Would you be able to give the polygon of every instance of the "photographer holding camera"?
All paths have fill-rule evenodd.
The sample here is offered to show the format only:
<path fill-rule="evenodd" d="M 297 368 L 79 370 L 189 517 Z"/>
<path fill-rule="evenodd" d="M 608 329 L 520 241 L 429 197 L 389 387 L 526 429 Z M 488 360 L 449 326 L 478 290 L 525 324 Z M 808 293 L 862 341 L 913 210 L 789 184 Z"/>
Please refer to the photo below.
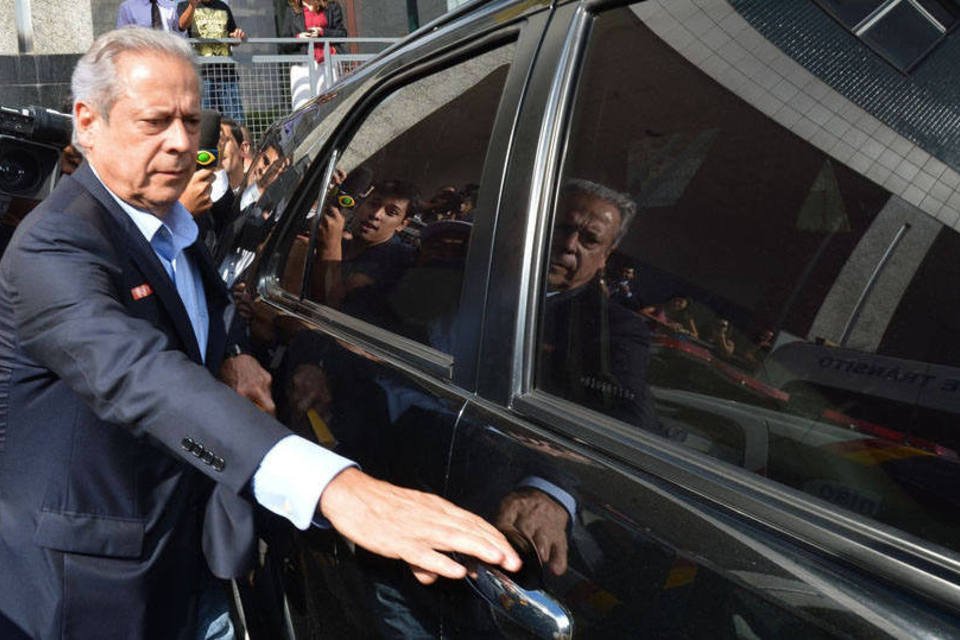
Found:
<path fill-rule="evenodd" d="M 6 247 L 17 225 L 52 189 L 58 176 L 70 174 L 79 164 L 82 157 L 71 144 L 72 122 L 70 116 L 56 111 L 35 107 L 20 109 L 0 107 L 0 255 Z"/>

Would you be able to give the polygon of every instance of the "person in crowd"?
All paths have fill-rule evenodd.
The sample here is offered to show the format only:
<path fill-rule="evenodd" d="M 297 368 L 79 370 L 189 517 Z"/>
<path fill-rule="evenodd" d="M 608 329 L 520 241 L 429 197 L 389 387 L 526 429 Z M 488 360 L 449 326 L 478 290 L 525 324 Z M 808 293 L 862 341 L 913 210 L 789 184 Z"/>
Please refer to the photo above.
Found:
<path fill-rule="evenodd" d="M 479 189 L 479 185 L 471 183 L 464 186 L 460 193 L 461 197 L 461 202 L 457 219 L 467 222 L 473 222 L 475 217 L 475 210 Z"/>
<path fill-rule="evenodd" d="M 636 205 L 630 197 L 598 183 L 572 178 L 562 188 L 552 240 L 538 370 L 538 386 L 549 392 L 650 430 L 658 430 L 657 422 L 650 407 L 646 379 L 650 342 L 649 330 L 641 319 L 618 304 L 611 304 L 600 283 L 607 260 L 627 231 L 636 213 Z"/>
<path fill-rule="evenodd" d="M 642 308 L 641 312 L 673 331 L 689 335 L 695 338 L 700 337 L 696 322 L 690 309 L 690 299 L 683 296 L 673 296 L 666 303 Z"/>
<path fill-rule="evenodd" d="M 73 144 L 69 144 L 61 150 L 58 167 L 60 175 L 70 175 L 78 168 L 83 159 L 82 152 L 76 148 Z"/>
<path fill-rule="evenodd" d="M 240 144 L 240 150 L 243 161 L 243 171 L 244 175 L 248 171 L 253 160 L 254 153 L 253 140 L 249 128 L 245 125 L 241 123 L 240 126 L 240 131 L 242 135 L 242 141 Z"/>
<path fill-rule="evenodd" d="M 182 33 L 178 20 L 176 0 L 124 0 L 117 10 L 116 27 L 135 26 L 157 29 L 178 34 Z"/>
<path fill-rule="evenodd" d="M 416 249 L 401 240 L 398 234 L 406 227 L 411 217 L 416 213 L 419 202 L 419 189 L 410 182 L 394 180 L 375 183 L 370 192 L 355 209 L 350 239 L 344 239 L 346 221 L 340 207 L 327 206 L 320 223 L 317 259 L 315 263 L 314 299 L 340 309 L 350 295 L 354 309 L 371 318 L 382 310 L 385 294 L 390 291 L 416 259 Z"/>
<path fill-rule="evenodd" d="M 736 346 L 731 334 L 731 329 L 729 320 L 725 318 L 719 318 L 714 325 L 710 335 L 709 343 L 713 344 L 719 355 L 726 357 L 730 357 L 734 355 Z"/>
<path fill-rule="evenodd" d="M 204 218 L 209 212 L 213 205 L 212 190 L 215 174 L 214 169 L 197 169 L 191 177 L 186 188 L 180 196 L 179 201 L 190 214 L 197 220 Z"/>
<path fill-rule="evenodd" d="M 241 187 L 245 171 L 245 160 L 243 152 L 244 138 L 241 125 L 231 118 L 224 117 L 221 121 L 220 154 L 220 164 L 225 176 L 230 191 L 235 195 Z"/>
<path fill-rule="evenodd" d="M 341 38 L 347 36 L 341 5 L 334 0 L 290 0 L 282 24 L 280 37 L 289 38 Z M 335 66 L 331 67 L 331 77 L 327 77 L 323 66 L 325 59 L 325 49 L 321 42 L 314 45 L 314 58 L 310 63 L 292 65 L 290 72 L 290 84 L 292 107 L 295 110 L 338 79 L 338 72 Z M 279 47 L 281 53 L 297 53 L 306 54 L 309 50 L 306 44 L 286 44 Z M 336 54 L 336 48 L 331 45 L 329 49 L 331 54 Z M 316 82 L 311 86 L 311 70 Z"/>
<path fill-rule="evenodd" d="M 760 331 L 753 344 L 744 355 L 744 358 L 751 367 L 758 367 L 766 359 L 773 347 L 775 334 L 772 329 L 767 328 Z"/>
<path fill-rule="evenodd" d="M 455 186 L 450 185 L 441 188 L 427 201 L 423 204 L 421 214 L 423 222 L 429 224 L 435 222 L 457 218 L 462 204 L 462 199 L 460 194 Z"/>
<path fill-rule="evenodd" d="M 177 7 L 178 28 L 193 38 L 223 39 L 227 38 L 246 39 L 246 33 L 237 25 L 230 7 L 222 0 L 182 0 Z M 235 67 L 232 63 L 201 64 L 201 70 L 203 81 L 203 108 L 215 109 L 223 115 L 242 123 L 244 119 L 244 114 Z M 198 43 L 195 48 L 198 56 L 205 57 L 218 56 L 227 57 L 231 56 L 231 45 L 224 43 Z"/>
<path fill-rule="evenodd" d="M 228 299 L 188 212 L 177 202 L 194 172 L 199 139 L 200 84 L 188 45 L 179 37 L 149 29 L 121 29 L 100 36 L 77 64 L 73 76 L 75 139 L 86 158 L 23 223 L 0 262 L 0 564 L 0 621 L 33 638 L 203 638 L 226 617 L 226 601 L 215 579 L 246 575 L 254 558 L 253 500 L 305 530 L 315 520 L 328 523 L 360 548 L 409 563 L 420 582 L 463 577 L 467 570 L 444 552 L 465 554 L 514 572 L 521 562 L 502 535 L 484 520 L 437 497 L 392 486 L 366 475 L 346 459 L 294 435 L 271 417 L 270 379 L 254 359 L 241 354 L 228 358 L 223 316 Z"/>
<path fill-rule="evenodd" d="M 611 300 L 633 311 L 638 311 L 641 305 L 635 289 L 635 283 L 636 277 L 635 268 L 630 265 L 624 265 L 620 270 L 618 279 L 612 284 L 610 294 Z"/>

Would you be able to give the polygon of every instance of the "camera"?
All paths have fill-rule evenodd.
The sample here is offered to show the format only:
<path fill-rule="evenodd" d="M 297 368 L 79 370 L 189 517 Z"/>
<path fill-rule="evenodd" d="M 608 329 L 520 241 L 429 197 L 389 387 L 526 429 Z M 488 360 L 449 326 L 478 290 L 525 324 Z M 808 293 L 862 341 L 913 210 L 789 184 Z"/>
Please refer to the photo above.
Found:
<path fill-rule="evenodd" d="M 19 109 L 0 107 L 0 196 L 38 200 L 46 196 L 52 188 L 61 150 L 70 143 L 72 134 L 72 119 L 69 115 L 39 107 Z"/>

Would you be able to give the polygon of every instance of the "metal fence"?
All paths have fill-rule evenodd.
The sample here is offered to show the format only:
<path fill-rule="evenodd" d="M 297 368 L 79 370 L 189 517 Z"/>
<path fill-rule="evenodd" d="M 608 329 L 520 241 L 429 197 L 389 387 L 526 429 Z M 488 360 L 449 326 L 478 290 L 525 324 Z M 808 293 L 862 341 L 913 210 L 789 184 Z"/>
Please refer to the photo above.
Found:
<path fill-rule="evenodd" d="M 233 39 L 189 39 L 195 45 L 229 44 L 232 48 L 230 56 L 196 56 L 203 80 L 203 100 L 205 108 L 212 108 L 247 125 L 255 142 L 276 119 L 290 113 L 294 108 L 330 87 L 341 78 L 351 73 L 398 39 L 392 38 L 339 38 L 332 40 L 324 38 L 250 38 L 244 41 Z M 284 45 L 306 46 L 306 52 L 282 53 Z M 322 62 L 316 62 L 315 52 L 323 50 Z"/>

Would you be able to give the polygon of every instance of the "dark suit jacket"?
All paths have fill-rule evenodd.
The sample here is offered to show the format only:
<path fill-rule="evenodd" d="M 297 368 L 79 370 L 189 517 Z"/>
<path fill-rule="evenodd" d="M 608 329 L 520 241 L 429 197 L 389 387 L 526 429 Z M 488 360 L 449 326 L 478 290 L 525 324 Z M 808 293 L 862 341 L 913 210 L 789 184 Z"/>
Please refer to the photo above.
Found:
<path fill-rule="evenodd" d="M 656 418 L 648 386 L 647 373 L 650 351 L 650 333 L 643 321 L 635 314 L 608 298 L 595 279 L 586 285 L 548 297 L 545 303 L 538 368 L 537 386 L 553 394 L 653 432 L 662 433 L 662 428 Z"/>
<path fill-rule="evenodd" d="M 323 36 L 328 38 L 347 37 L 347 31 L 344 24 L 342 7 L 336 2 L 329 2 L 325 10 L 328 25 L 324 30 Z M 283 20 L 280 37 L 295 37 L 306 30 L 305 19 L 303 13 L 294 11 L 291 7 L 288 7 Z M 308 46 L 299 44 L 281 44 L 278 48 L 281 53 L 306 53 Z"/>
<path fill-rule="evenodd" d="M 179 638 L 192 629 L 196 593 L 205 572 L 202 543 L 210 566 L 221 577 L 241 572 L 253 544 L 249 504 L 240 497 L 266 452 L 289 432 L 212 376 L 224 353 L 223 313 L 229 300 L 200 242 L 188 249 L 203 278 L 211 320 L 205 368 L 185 310 L 170 279 L 141 233 L 84 163 L 20 224 L 0 266 L 0 615 L 37 638 Z"/>

